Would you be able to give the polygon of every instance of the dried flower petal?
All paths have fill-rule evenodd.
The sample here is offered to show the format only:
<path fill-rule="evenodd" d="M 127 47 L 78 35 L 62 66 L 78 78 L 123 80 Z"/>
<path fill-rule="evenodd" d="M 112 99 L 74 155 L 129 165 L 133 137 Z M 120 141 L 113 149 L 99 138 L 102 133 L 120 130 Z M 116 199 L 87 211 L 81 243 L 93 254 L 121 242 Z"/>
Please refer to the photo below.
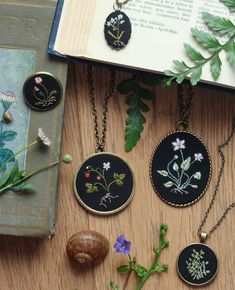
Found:
<path fill-rule="evenodd" d="M 42 129 L 43 128 L 39 128 L 38 131 L 38 139 L 37 137 L 38 142 L 46 146 L 50 146 L 51 145 L 51 141 L 50 140 L 45 134 Z"/>

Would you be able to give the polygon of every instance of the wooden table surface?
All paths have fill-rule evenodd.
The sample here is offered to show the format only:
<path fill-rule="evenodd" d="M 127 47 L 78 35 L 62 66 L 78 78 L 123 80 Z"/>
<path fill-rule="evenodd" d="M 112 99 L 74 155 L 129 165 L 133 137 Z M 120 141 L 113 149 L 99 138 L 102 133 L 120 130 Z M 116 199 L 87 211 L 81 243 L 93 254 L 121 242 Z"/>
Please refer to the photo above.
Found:
<path fill-rule="evenodd" d="M 198 241 L 197 234 L 198 226 L 211 198 L 217 175 L 220 162 L 216 148 L 217 144 L 223 142 L 231 130 L 231 123 L 232 117 L 235 112 L 235 94 L 214 88 L 197 88 L 190 125 L 190 129 L 204 140 L 211 152 L 213 163 L 213 175 L 211 184 L 205 196 L 196 204 L 188 208 L 180 209 L 171 207 L 162 202 L 153 191 L 149 176 L 149 161 L 154 147 L 158 141 L 170 131 L 174 129 L 178 116 L 175 87 L 162 89 L 159 85 L 156 89 L 157 98 L 156 102 L 150 103 L 151 111 L 146 114 L 147 121 L 141 140 L 131 153 L 125 154 L 124 149 L 124 131 L 126 115 L 125 97 L 116 94 L 110 103 L 106 150 L 118 154 L 127 159 L 134 172 L 136 180 L 136 187 L 133 201 L 123 212 L 109 217 L 103 217 L 95 216 L 85 211 L 76 201 L 73 191 L 73 177 L 77 168 L 86 157 L 93 153 L 95 148 L 92 118 L 87 97 L 86 74 L 86 65 L 70 64 L 69 68 L 63 140 L 63 153 L 70 153 L 73 157 L 73 162 L 71 166 L 62 166 L 60 186 L 58 217 L 55 237 L 50 240 L 44 240 L 8 237 L 0 237 L 0 290 L 86 290 L 109 290 L 108 283 L 111 278 L 118 282 L 120 289 L 134 290 L 136 282 L 135 277 L 131 276 L 127 287 L 123 287 L 128 276 L 116 274 L 116 267 L 126 261 L 124 255 L 114 253 L 112 246 L 117 236 L 123 233 L 132 243 L 132 255 L 137 257 L 141 264 L 149 266 L 153 258 L 152 249 L 154 245 L 158 245 L 158 235 L 160 223 L 166 223 L 170 226 L 167 237 L 170 241 L 170 247 L 162 252 L 161 263 L 169 263 L 168 273 L 156 274 L 149 279 L 143 289 L 180 290 L 191 289 L 182 282 L 177 276 L 175 264 L 178 253 L 185 245 Z M 104 263 L 85 271 L 71 265 L 65 252 L 66 242 L 69 237 L 76 232 L 84 229 L 91 229 L 101 232 L 110 240 L 111 246 L 108 256 Z M 235 258 L 234 250 L 235 238 L 234 210 L 218 230 L 213 235 L 207 242 L 217 252 L 220 262 L 220 266 L 218 275 L 214 282 L 205 288 L 209 290 L 235 290 L 235 278 L 234 274 Z M 235 138 L 226 149 L 227 162 L 221 190 L 212 213 L 209 217 L 206 229 L 210 228 L 217 220 L 226 206 L 234 200 L 235 176 L 234 178 L 235 158 L 234 154 Z M 109 79 L 109 72 L 104 69 L 96 69 L 96 80 L 97 94 L 101 100 Z M 118 80 L 130 76 L 119 72 Z"/>

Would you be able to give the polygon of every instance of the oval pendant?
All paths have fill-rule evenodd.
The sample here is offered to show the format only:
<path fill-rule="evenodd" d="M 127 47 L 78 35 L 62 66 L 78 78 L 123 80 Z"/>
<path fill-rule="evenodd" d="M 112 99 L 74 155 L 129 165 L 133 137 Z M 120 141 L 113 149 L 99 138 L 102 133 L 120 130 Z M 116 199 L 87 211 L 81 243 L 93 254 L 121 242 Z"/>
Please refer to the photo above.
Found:
<path fill-rule="evenodd" d="M 150 173 L 152 184 L 156 193 L 159 195 L 162 200 L 171 205 L 178 206 L 187 206 L 193 204 L 201 198 L 205 192 L 209 184 L 211 177 L 211 159 L 208 151 L 202 140 L 193 134 L 186 131 L 178 131 L 171 133 L 162 140 L 156 148 L 153 153 L 150 166 Z"/>
<path fill-rule="evenodd" d="M 196 243 L 188 246 L 182 250 L 178 257 L 177 262 L 177 270 L 180 277 L 185 282 L 190 285 L 196 286 L 200 286 L 205 285 L 211 282 L 215 278 L 218 271 L 218 260 L 216 255 L 210 247 L 205 244 L 200 243 Z"/>
<path fill-rule="evenodd" d="M 74 189 L 76 197 L 80 204 L 88 210 L 94 213 L 104 215 L 113 214 L 125 208 L 130 202 L 133 196 L 133 189 L 134 183 L 132 171 L 126 161 L 116 155 L 107 152 L 103 153 L 98 153 L 91 156 L 85 161 L 83 163 L 79 169 L 75 177 Z"/>
<path fill-rule="evenodd" d="M 105 22 L 104 29 L 105 38 L 109 46 L 113 48 L 118 50 L 124 48 L 127 44 L 131 36 L 132 29 L 131 28 L 131 23 L 129 18 L 126 14 L 119 10 L 115 10 L 117 11 L 111 13 L 107 18 Z"/>

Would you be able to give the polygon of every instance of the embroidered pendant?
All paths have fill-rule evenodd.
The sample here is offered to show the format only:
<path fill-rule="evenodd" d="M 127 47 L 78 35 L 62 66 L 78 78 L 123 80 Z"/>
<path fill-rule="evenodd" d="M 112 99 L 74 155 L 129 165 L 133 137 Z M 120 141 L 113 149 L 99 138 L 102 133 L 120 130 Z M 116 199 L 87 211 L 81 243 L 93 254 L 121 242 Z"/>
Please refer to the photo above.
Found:
<path fill-rule="evenodd" d="M 200 286 L 205 285 L 209 283 L 216 277 L 218 270 L 218 260 L 216 255 L 210 247 L 205 244 L 200 243 L 196 243 L 190 245 L 183 249 L 178 257 L 177 262 L 177 268 L 180 278 L 184 280 L 187 284 L 195 286 Z"/>
<path fill-rule="evenodd" d="M 105 38 L 109 46 L 115 49 L 119 50 L 125 47 L 127 44 L 131 36 L 132 29 L 131 28 L 131 23 L 129 18 L 126 14 L 119 10 L 116 10 L 116 11 L 110 14 L 107 18 L 105 22 L 104 29 Z"/>
<path fill-rule="evenodd" d="M 179 206 L 187 206 L 193 204 L 201 198 L 205 192 L 209 184 L 211 177 L 211 159 L 208 150 L 201 140 L 193 134 L 186 131 L 176 131 L 165 137 L 156 148 L 153 153 L 150 166 L 150 171 L 151 179 L 154 189 L 161 199 L 170 205 Z"/>
<path fill-rule="evenodd" d="M 124 208 L 129 204 L 133 196 L 133 188 L 134 184 L 132 171 L 127 163 L 123 159 L 116 155 L 104 152 L 106 153 L 98 153 L 91 156 L 82 164 L 75 177 L 75 181 L 74 188 L 76 197 L 80 204 L 88 210 L 94 213 L 106 215 L 115 213 L 122 210 Z"/>
<path fill-rule="evenodd" d="M 24 84 L 23 89 L 23 93 L 26 103 L 33 109 L 40 111 L 47 111 L 52 109 L 56 107 L 60 102 L 63 94 L 62 90 L 62 86 L 59 80 L 49 73 L 43 72 L 38 72 L 27 79 Z"/>

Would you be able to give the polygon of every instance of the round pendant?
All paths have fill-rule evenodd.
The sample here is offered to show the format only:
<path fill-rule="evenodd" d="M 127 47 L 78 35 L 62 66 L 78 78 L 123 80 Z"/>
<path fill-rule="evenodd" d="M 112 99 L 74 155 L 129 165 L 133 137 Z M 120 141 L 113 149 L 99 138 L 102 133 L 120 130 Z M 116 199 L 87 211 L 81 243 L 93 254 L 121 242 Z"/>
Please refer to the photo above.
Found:
<path fill-rule="evenodd" d="M 186 131 L 177 131 L 172 133 L 171 133 L 162 140 L 156 148 L 153 153 L 150 166 L 150 173 L 151 179 L 154 189 L 161 199 L 170 205 L 179 206 L 187 206 L 193 204 L 201 198 L 205 192 L 209 184 L 211 177 L 211 159 L 208 150 L 201 140 L 193 134 Z"/>
<path fill-rule="evenodd" d="M 26 103 L 33 109 L 40 111 L 46 111 L 50 110 L 54 108 L 59 104 L 62 97 L 62 86 L 59 80 L 49 73 L 43 72 L 38 72 L 27 79 L 24 84 L 23 89 L 23 93 Z"/>
<path fill-rule="evenodd" d="M 201 286 L 209 283 L 215 278 L 218 271 L 218 260 L 216 255 L 210 247 L 205 244 L 200 243 L 196 243 L 190 245 L 183 249 L 178 257 L 177 262 L 177 268 L 180 278 L 184 280 L 187 284 L 195 286 Z"/>
<path fill-rule="evenodd" d="M 81 205 L 91 212 L 104 215 L 113 214 L 125 208 L 130 202 L 133 196 L 133 191 L 134 183 L 132 171 L 127 163 L 123 159 L 116 155 L 104 152 L 106 153 L 97 153 L 88 158 L 81 166 L 76 174 L 74 187 L 77 200 L 79 201 Z"/>
<path fill-rule="evenodd" d="M 126 14 L 119 10 L 116 10 L 116 11 L 110 14 L 107 18 L 105 22 L 104 29 L 105 38 L 109 46 L 113 48 L 118 50 L 124 48 L 127 44 L 131 36 L 132 29 L 131 28 L 131 23 L 129 18 Z"/>

